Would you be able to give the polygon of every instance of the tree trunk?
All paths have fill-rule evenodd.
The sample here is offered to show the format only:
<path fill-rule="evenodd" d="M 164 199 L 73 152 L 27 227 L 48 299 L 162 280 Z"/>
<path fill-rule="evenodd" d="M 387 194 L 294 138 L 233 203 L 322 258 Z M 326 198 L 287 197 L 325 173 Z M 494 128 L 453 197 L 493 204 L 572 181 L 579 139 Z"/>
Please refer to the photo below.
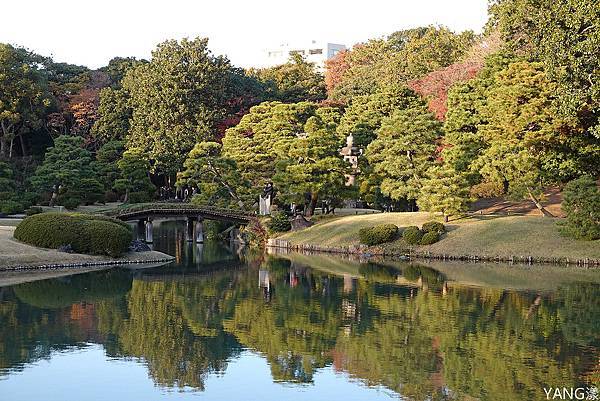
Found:
<path fill-rule="evenodd" d="M 531 200 L 540 211 L 543 215 L 545 217 L 556 217 L 546 209 L 543 206 L 535 196 L 530 188 L 528 188 L 528 193 Z"/>
<path fill-rule="evenodd" d="M 306 215 L 308 217 L 314 216 L 313 215 L 317 205 L 318 199 L 318 193 L 312 192 L 310 201 L 309 205 Z"/>
<path fill-rule="evenodd" d="M 27 153 L 27 151 L 25 141 L 22 135 L 19 135 L 19 137 L 21 148 L 22 156 L 25 157 Z"/>
<path fill-rule="evenodd" d="M 14 142 L 14 138 L 11 138 L 10 142 L 9 153 L 8 158 L 11 159 L 12 159 L 13 148 Z"/>
<path fill-rule="evenodd" d="M 237 195 L 237 194 L 231 186 L 223 179 L 221 174 L 216 167 L 211 164 L 213 163 L 208 162 L 208 165 L 211 170 L 215 176 L 226 189 L 232 198 L 237 201 L 238 205 L 242 210 L 246 208 L 243 202 Z"/>
<path fill-rule="evenodd" d="M 448 215 L 444 213 L 444 222 L 447 223 L 449 222 L 449 215 Z"/>
<path fill-rule="evenodd" d="M 6 158 L 7 154 L 8 146 L 8 142 L 5 137 L 0 136 L 0 158 Z"/>
<path fill-rule="evenodd" d="M 126 190 L 123 203 L 127 203 L 128 202 L 129 194 L 129 189 L 126 189 Z"/>

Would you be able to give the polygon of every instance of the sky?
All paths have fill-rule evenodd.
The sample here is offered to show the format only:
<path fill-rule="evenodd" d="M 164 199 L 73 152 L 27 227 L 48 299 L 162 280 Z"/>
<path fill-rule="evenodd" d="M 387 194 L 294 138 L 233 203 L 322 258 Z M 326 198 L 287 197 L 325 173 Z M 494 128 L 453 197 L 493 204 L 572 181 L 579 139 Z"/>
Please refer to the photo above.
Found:
<path fill-rule="evenodd" d="M 260 65 L 267 49 L 275 48 L 282 43 L 308 42 L 312 40 L 344 44 L 349 47 L 356 43 L 387 35 L 397 30 L 426 25 L 444 25 L 455 31 L 470 29 L 480 33 L 487 20 L 487 0 L 295 0 L 167 0 L 163 1 L 147 0 L 10 0 L 2 3 L 3 18 L 0 27 L 0 42 L 22 46 L 45 56 L 52 56 L 56 62 L 66 62 L 97 68 L 106 65 L 114 56 L 144 58 L 149 59 L 156 44 L 168 39 L 193 38 L 199 36 L 209 38 L 209 46 L 215 54 L 226 55 L 236 66 L 245 67 Z"/>

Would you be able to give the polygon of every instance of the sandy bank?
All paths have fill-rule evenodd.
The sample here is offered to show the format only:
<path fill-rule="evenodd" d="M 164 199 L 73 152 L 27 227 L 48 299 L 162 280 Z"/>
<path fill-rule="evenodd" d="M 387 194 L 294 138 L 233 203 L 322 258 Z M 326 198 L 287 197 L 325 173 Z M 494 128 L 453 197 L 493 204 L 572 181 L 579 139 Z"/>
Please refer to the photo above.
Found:
<path fill-rule="evenodd" d="M 117 259 L 106 256 L 95 256 L 79 254 L 72 254 L 60 252 L 55 250 L 38 248 L 18 242 L 13 237 L 14 227 L 0 226 L 0 270 L 11 270 L 21 268 L 31 268 L 44 267 L 48 268 L 68 267 L 76 265 L 83 266 L 105 266 L 122 264 L 160 262 L 169 261 L 174 259 L 172 256 L 156 251 L 133 253 L 129 253 Z"/>

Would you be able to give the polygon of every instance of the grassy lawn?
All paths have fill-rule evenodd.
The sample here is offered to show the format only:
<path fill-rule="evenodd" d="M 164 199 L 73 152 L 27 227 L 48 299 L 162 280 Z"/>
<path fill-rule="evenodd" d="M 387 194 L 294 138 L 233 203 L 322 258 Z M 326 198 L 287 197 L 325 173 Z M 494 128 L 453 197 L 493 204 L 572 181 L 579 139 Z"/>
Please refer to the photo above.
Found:
<path fill-rule="evenodd" d="M 383 213 L 366 215 L 350 216 L 328 219 L 304 230 L 296 232 L 288 233 L 279 237 L 279 238 L 291 241 L 293 243 L 303 243 L 326 246 L 344 246 L 358 244 L 358 231 L 363 228 L 381 224 L 392 223 L 400 227 L 414 225 L 419 225 L 432 219 L 429 213 L 409 212 L 405 213 Z"/>
<path fill-rule="evenodd" d="M 565 258 L 580 259 L 587 258 L 600 259 L 600 241 L 578 241 L 560 236 L 555 219 L 533 216 L 507 216 L 503 217 L 481 216 L 452 221 L 447 225 L 448 231 L 437 244 L 416 247 L 416 251 L 429 251 L 436 254 L 458 255 L 499 256 L 503 257 L 518 256 L 527 256 L 549 258 Z M 387 213 L 383 214 L 342 217 L 322 222 L 304 230 L 285 234 L 278 238 L 290 241 L 294 244 L 309 244 L 325 246 L 337 246 L 358 245 L 358 229 L 381 224 L 392 223 L 402 228 L 411 225 L 419 225 L 432 219 L 429 213 L 416 212 L 414 213 Z M 406 244 L 400 239 L 385 246 L 386 249 L 406 249 Z"/>

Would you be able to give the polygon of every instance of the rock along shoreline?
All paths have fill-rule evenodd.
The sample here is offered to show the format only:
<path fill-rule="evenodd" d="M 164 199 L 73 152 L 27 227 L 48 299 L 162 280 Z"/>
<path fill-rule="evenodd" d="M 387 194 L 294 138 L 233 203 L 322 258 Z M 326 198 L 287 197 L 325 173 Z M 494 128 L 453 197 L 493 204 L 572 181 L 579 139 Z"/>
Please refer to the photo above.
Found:
<path fill-rule="evenodd" d="M 487 255 L 451 254 L 438 254 L 424 251 L 406 250 L 395 250 L 391 251 L 378 247 L 369 247 L 365 245 L 343 246 L 335 247 L 307 244 L 293 244 L 289 241 L 274 238 L 267 241 L 267 248 L 274 248 L 297 252 L 308 253 L 312 252 L 319 253 L 328 253 L 350 255 L 375 256 L 384 256 L 408 259 L 417 259 L 451 261 L 480 262 L 506 262 L 510 264 L 524 264 L 528 265 L 537 264 L 544 264 L 563 265 L 583 267 L 600 267 L 600 260 L 589 258 L 578 259 L 564 258 L 545 258 L 526 255 L 497 256 Z"/>
<path fill-rule="evenodd" d="M 3 266 L 0 266 L 0 271 L 11 271 L 47 269 L 65 269 L 70 268 L 74 269 L 78 268 L 101 267 L 106 267 L 120 265 L 127 265 L 159 263 L 167 263 L 173 261 L 176 257 L 164 254 L 164 257 L 153 258 L 143 259 L 145 258 L 135 259 L 111 260 L 89 261 L 61 263 L 62 262 L 49 263 L 19 264 Z"/>

